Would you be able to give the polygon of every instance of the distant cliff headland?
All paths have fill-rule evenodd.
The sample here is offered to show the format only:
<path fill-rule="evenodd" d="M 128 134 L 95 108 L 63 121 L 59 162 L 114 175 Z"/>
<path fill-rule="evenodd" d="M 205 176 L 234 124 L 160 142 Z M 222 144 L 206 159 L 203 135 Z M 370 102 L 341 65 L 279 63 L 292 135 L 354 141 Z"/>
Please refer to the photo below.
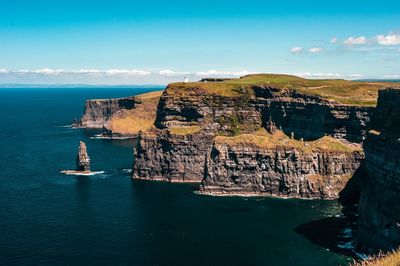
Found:
<path fill-rule="evenodd" d="M 400 185 L 399 139 L 400 135 L 400 90 L 395 83 L 367 81 L 325 80 L 310 80 L 288 75 L 261 74 L 245 76 L 239 79 L 206 79 L 199 82 L 170 84 L 163 92 L 155 92 L 127 98 L 87 101 L 83 117 L 74 123 L 75 127 L 94 128 L 103 128 L 105 137 L 137 137 L 132 175 L 134 179 L 200 183 L 197 192 L 212 195 L 274 196 L 298 198 L 337 199 L 340 195 L 343 201 L 359 202 L 359 218 L 356 236 L 357 247 L 368 252 L 392 249 L 400 245 L 399 209 Z"/>

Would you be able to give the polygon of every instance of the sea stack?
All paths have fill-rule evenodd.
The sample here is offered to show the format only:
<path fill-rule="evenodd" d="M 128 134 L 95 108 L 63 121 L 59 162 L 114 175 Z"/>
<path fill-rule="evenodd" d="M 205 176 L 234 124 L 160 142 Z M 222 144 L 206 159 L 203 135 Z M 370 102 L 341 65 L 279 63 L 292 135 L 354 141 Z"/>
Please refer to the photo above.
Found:
<path fill-rule="evenodd" d="M 78 152 L 76 159 L 76 170 L 82 172 L 90 172 L 90 159 L 87 152 L 86 144 L 82 141 L 80 141 Z"/>

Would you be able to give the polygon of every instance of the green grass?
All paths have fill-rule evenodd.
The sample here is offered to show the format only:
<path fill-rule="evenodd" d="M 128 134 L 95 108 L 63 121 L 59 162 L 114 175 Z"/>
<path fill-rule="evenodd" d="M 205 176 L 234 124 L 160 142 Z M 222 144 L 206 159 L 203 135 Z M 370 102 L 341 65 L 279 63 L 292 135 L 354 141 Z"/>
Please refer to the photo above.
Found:
<path fill-rule="evenodd" d="M 252 95 L 251 87 L 255 85 L 265 85 L 285 89 L 292 89 L 300 92 L 319 96 L 324 99 L 329 100 L 348 105 L 365 106 L 376 106 L 378 90 L 388 86 L 395 86 L 395 83 L 366 82 L 356 81 L 351 81 L 339 79 L 306 79 L 290 75 L 270 74 L 257 74 L 245 76 L 237 79 L 231 79 L 215 83 L 211 82 L 205 83 L 200 82 L 184 83 L 173 83 L 168 86 L 167 93 L 172 95 L 178 93 L 182 95 L 200 95 L 211 94 L 229 97 L 242 96 L 246 94 Z"/>

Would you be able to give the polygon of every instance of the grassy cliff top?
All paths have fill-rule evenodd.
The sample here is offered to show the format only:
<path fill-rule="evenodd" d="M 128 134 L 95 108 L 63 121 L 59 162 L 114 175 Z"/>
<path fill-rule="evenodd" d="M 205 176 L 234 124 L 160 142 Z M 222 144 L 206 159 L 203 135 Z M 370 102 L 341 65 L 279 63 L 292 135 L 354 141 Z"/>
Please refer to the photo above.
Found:
<path fill-rule="evenodd" d="M 232 137 L 218 136 L 214 139 L 216 143 L 224 143 L 232 146 L 243 145 L 253 145 L 260 148 L 270 149 L 281 148 L 294 148 L 306 152 L 320 151 L 347 152 L 362 151 L 361 146 L 353 144 L 346 144 L 337 139 L 329 136 L 325 136 L 315 141 L 303 141 L 292 139 L 285 135 L 282 131 L 278 131 L 273 134 L 268 133 L 265 129 L 261 129 L 254 134 L 243 134 Z"/>
<path fill-rule="evenodd" d="M 134 109 L 128 110 L 124 109 L 117 113 L 113 115 L 108 126 L 114 133 L 133 135 L 137 134 L 141 131 L 145 132 L 150 130 L 154 128 L 154 123 L 156 119 L 156 112 L 158 103 L 161 95 L 163 91 L 156 91 L 142 94 L 135 96 L 136 98 L 140 99 L 141 103 L 137 104 Z"/>
<path fill-rule="evenodd" d="M 158 98 L 162 95 L 163 91 L 162 90 L 160 91 L 154 91 L 146 93 L 141 94 L 134 96 L 142 100 L 153 99 Z"/>
<path fill-rule="evenodd" d="M 191 89 L 196 89 L 199 94 L 206 93 L 215 94 L 223 96 L 239 96 L 243 94 L 243 89 L 248 89 L 255 85 L 266 85 L 284 89 L 293 89 L 301 92 L 319 96 L 324 99 L 333 100 L 339 103 L 350 105 L 365 106 L 375 106 L 377 101 L 378 91 L 384 87 L 396 85 L 395 83 L 373 82 L 351 81 L 339 79 L 307 79 L 289 75 L 273 74 L 257 74 L 253 75 L 249 75 L 236 79 L 230 79 L 219 82 L 202 82 L 180 83 L 173 83 L 169 85 L 167 91 L 169 94 L 182 93 L 186 90 Z"/>

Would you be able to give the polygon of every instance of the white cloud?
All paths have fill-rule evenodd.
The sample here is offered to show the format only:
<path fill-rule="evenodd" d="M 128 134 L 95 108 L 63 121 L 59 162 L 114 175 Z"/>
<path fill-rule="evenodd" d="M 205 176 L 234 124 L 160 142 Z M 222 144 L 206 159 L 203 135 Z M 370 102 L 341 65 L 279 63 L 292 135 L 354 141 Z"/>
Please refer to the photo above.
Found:
<path fill-rule="evenodd" d="M 159 74 L 163 76 L 177 76 L 188 75 L 191 73 L 189 72 L 179 72 L 167 69 L 165 70 L 163 70 L 159 71 Z"/>
<path fill-rule="evenodd" d="M 391 78 L 389 79 L 394 78 L 400 78 L 400 75 L 385 75 L 384 78 Z"/>
<path fill-rule="evenodd" d="M 291 48 L 290 52 L 293 53 L 299 53 L 303 51 L 303 48 L 301 47 L 296 46 L 296 47 Z"/>
<path fill-rule="evenodd" d="M 333 38 L 329 41 L 333 44 L 337 43 L 338 41 L 339 40 L 335 37 Z"/>
<path fill-rule="evenodd" d="M 319 47 L 312 47 L 314 48 L 310 48 L 309 51 L 311 53 L 318 53 L 322 51 L 323 49 Z"/>
<path fill-rule="evenodd" d="M 8 70 L 4 68 L 0 68 L 0 73 L 4 74 L 9 72 L 8 71 Z"/>
<path fill-rule="evenodd" d="M 342 75 L 337 73 L 316 73 L 305 72 L 301 73 L 295 73 L 294 75 L 302 77 L 310 78 L 319 77 L 317 78 L 327 77 L 331 77 L 329 78 L 336 77 L 334 78 L 342 77 Z"/>
<path fill-rule="evenodd" d="M 209 71 L 197 72 L 196 75 L 199 76 L 238 76 L 238 77 L 247 75 L 252 74 L 256 74 L 256 72 L 250 72 L 245 70 L 241 71 L 223 71 L 211 70 L 207 70 Z"/>
<path fill-rule="evenodd" d="M 303 72 L 301 73 L 295 73 L 294 75 L 306 78 L 326 78 L 330 79 L 345 78 L 350 78 L 348 79 L 356 78 L 360 78 L 363 76 L 360 74 L 356 73 L 348 74 L 332 73 L 328 72 L 328 73 L 319 72 L 315 73 L 307 72 Z"/>
<path fill-rule="evenodd" d="M 151 74 L 151 72 L 140 70 L 136 70 L 118 69 L 111 69 L 104 72 L 108 75 L 141 75 L 139 76 L 147 75 Z"/>
<path fill-rule="evenodd" d="M 366 44 L 367 42 L 367 38 L 363 36 L 358 36 L 360 37 L 350 37 L 346 39 L 343 43 L 347 45 L 355 45 Z"/>
<path fill-rule="evenodd" d="M 59 74 L 64 72 L 64 70 L 60 69 L 54 69 L 46 68 L 42 68 L 44 69 L 33 70 L 32 73 L 43 74 L 50 75 L 54 75 Z"/>
<path fill-rule="evenodd" d="M 388 35 L 377 35 L 375 38 L 376 42 L 380 45 L 400 45 L 400 35 L 398 34 L 392 34 Z"/>
<path fill-rule="evenodd" d="M 101 72 L 103 71 L 96 69 L 81 69 L 78 71 L 70 71 L 73 73 L 91 74 L 103 73 Z"/>

